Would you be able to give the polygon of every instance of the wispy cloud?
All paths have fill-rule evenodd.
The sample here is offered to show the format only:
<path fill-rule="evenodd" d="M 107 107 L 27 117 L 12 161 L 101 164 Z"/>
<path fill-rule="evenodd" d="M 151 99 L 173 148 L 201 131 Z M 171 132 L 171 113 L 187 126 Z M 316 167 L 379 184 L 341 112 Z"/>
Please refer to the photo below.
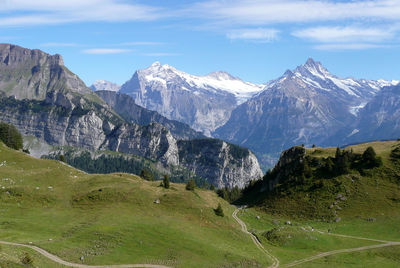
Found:
<path fill-rule="evenodd" d="M 300 30 L 293 32 L 292 35 L 296 37 L 301 38 L 314 43 L 313 48 L 320 50 L 357 50 L 377 48 L 385 48 L 392 47 L 388 45 L 395 41 L 400 27 L 394 26 L 381 25 L 379 26 L 370 27 L 350 26 L 333 26 L 313 27 Z"/>
<path fill-rule="evenodd" d="M 259 42 L 270 42 L 276 39 L 278 35 L 279 31 L 275 29 L 255 28 L 257 29 L 238 29 L 232 30 L 227 33 L 227 37 L 232 40 L 238 39 Z"/>
<path fill-rule="evenodd" d="M 333 26 L 331 27 L 317 27 L 309 28 L 293 32 L 292 34 L 297 37 L 308 39 L 314 41 L 328 43 L 334 43 L 359 42 L 370 42 L 374 43 L 383 41 L 391 39 L 395 36 L 395 32 L 389 27 L 381 28 L 373 27 L 375 28 L 358 27 L 354 27 L 350 26 L 342 27 Z"/>
<path fill-rule="evenodd" d="M 145 53 L 141 54 L 142 56 L 153 57 L 168 57 L 175 56 L 179 56 L 182 54 L 176 53 L 168 53 L 160 52 L 157 52 L 153 53 Z"/>
<path fill-rule="evenodd" d="M 357 0 L 351 1 L 315 0 L 233 0 L 229 1 L 225 0 L 211 0 L 195 4 L 192 9 L 192 15 L 205 18 L 238 25 L 267 25 L 281 23 L 328 21 L 366 19 L 391 20 L 399 20 L 400 16 L 400 1 L 396 0 Z"/>
<path fill-rule="evenodd" d="M 116 0 L 87 0 L 83 1 L 73 0 L 39 0 L 35 1 L 27 0 L 10 0 L 6 1 L 2 0 L 0 7 L 0 12 L 4 13 L 0 19 L 0 26 L 25 26 L 44 25 L 65 23 L 78 22 L 104 21 L 109 22 L 132 21 L 145 21 L 152 20 L 167 16 L 170 13 L 162 12 L 163 8 L 140 4 L 133 4 Z"/>
<path fill-rule="evenodd" d="M 127 49 L 111 48 L 92 48 L 94 49 L 90 49 L 82 50 L 83 53 L 88 54 L 118 54 L 131 52 L 132 50 Z"/>

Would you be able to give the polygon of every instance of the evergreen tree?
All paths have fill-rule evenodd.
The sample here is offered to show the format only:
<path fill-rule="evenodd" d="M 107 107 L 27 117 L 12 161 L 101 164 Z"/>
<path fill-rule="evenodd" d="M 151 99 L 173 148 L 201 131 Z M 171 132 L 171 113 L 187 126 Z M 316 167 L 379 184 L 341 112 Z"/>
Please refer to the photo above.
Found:
<path fill-rule="evenodd" d="M 365 166 L 369 168 L 376 167 L 382 165 L 382 162 L 380 158 L 376 156 L 376 154 L 373 148 L 374 147 L 369 146 L 364 152 L 362 156 L 362 159 Z"/>
<path fill-rule="evenodd" d="M 140 178 L 141 177 L 146 180 L 151 181 L 155 180 L 154 179 L 154 175 L 151 172 L 151 171 L 146 168 L 142 170 L 140 174 Z"/>
<path fill-rule="evenodd" d="M 0 125 L 0 141 L 2 141 L 7 146 L 16 150 L 19 150 L 23 148 L 23 140 L 22 136 L 19 132 L 16 127 L 10 124 L 5 123 L 1 122 Z"/>
<path fill-rule="evenodd" d="M 186 185 L 186 190 L 188 190 L 193 191 L 195 188 L 195 181 L 192 179 L 188 181 Z"/>
<path fill-rule="evenodd" d="M 167 189 L 170 187 L 170 183 L 168 175 L 164 175 L 163 183 L 163 187 Z"/>
<path fill-rule="evenodd" d="M 64 162 L 65 162 L 65 156 L 63 155 L 59 155 L 59 161 Z"/>
<path fill-rule="evenodd" d="M 224 214 L 221 204 L 219 203 L 217 208 L 215 209 L 214 210 L 215 214 L 218 216 L 224 217 Z"/>

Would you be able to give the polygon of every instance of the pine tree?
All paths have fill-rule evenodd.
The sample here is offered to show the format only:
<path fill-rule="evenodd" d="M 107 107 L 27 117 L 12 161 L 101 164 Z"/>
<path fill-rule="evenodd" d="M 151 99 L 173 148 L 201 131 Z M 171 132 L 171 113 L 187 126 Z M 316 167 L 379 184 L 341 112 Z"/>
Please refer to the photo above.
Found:
<path fill-rule="evenodd" d="M 164 175 L 163 183 L 163 187 L 167 189 L 170 187 L 170 183 L 168 175 Z"/>
<path fill-rule="evenodd" d="M 217 208 L 215 209 L 214 210 L 215 214 L 218 216 L 224 217 L 224 214 L 221 204 L 219 203 Z"/>
<path fill-rule="evenodd" d="M 377 157 L 373 147 L 369 146 L 364 152 L 362 156 L 362 160 L 363 160 L 365 166 L 370 168 L 373 167 L 377 167 L 381 165 L 382 163 L 381 159 L 378 157 Z"/>
<path fill-rule="evenodd" d="M 5 123 L 1 122 L 3 123 L 0 123 L 0 141 L 4 142 L 5 145 L 16 150 L 19 150 L 23 148 L 23 140 L 22 136 L 19 132 L 16 127 L 10 124 Z"/>
<path fill-rule="evenodd" d="M 186 185 L 186 190 L 188 190 L 193 191 L 195 188 L 195 181 L 192 179 L 188 181 Z"/>

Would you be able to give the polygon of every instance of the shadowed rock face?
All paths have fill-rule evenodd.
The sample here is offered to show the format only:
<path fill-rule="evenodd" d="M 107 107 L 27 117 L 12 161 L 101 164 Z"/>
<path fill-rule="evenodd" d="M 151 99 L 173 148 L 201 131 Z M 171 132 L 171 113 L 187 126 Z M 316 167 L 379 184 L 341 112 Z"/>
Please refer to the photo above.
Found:
<path fill-rule="evenodd" d="M 246 102 L 234 109 L 228 122 L 213 133 L 214 136 L 249 148 L 259 155 L 269 155 L 277 160 L 280 152 L 295 145 L 304 144 L 308 146 L 315 144 L 323 146 L 335 146 L 346 143 L 346 137 L 353 130 L 358 118 L 360 109 L 375 97 L 383 85 L 389 84 L 392 82 L 367 80 L 348 78 L 340 78 L 331 74 L 318 62 L 309 59 L 306 63 L 292 71 L 287 71 L 282 77 L 267 84 L 264 90 Z"/>
<path fill-rule="evenodd" d="M 179 155 L 179 161 L 187 168 L 200 176 L 213 178 L 210 182 L 211 183 L 219 188 L 227 186 L 230 188 L 237 186 L 241 188 L 245 187 L 249 181 L 261 178 L 263 174 L 261 170 L 257 159 L 253 153 L 247 149 L 215 139 L 198 139 L 200 140 L 184 141 L 178 141 Z"/>
<path fill-rule="evenodd" d="M 158 61 L 148 68 L 137 71 L 128 82 L 122 85 L 120 92 L 130 95 L 138 105 L 157 112 L 170 119 L 176 120 L 187 124 L 197 131 L 201 131 L 207 136 L 218 127 L 222 125 L 228 120 L 232 110 L 240 103 L 247 99 L 262 88 L 262 86 L 241 81 L 239 78 L 233 77 L 226 73 L 220 72 L 213 73 L 206 76 L 196 76 L 185 73 L 174 68 L 168 65 L 161 65 Z"/>
<path fill-rule="evenodd" d="M 105 102 L 127 121 L 141 125 L 147 125 L 151 123 L 157 123 L 161 124 L 169 130 L 176 139 L 183 140 L 199 138 L 204 138 L 204 135 L 190 128 L 189 125 L 174 120 L 170 120 L 156 112 L 148 110 L 136 104 L 133 98 L 125 94 L 118 93 L 110 91 L 103 91 L 96 91 L 96 94 L 100 96 Z"/>
<path fill-rule="evenodd" d="M 7 44 L 0 44 L 0 86 L 3 92 L 8 96 L 14 96 L 18 99 L 25 99 L 46 100 L 48 92 L 57 92 L 66 93 L 66 90 L 83 94 L 87 94 L 90 91 L 79 77 L 69 71 L 63 64 L 63 60 L 61 56 L 57 54 L 52 56 L 39 50 L 30 50 L 18 46 Z M 48 101 L 57 101 L 55 99 Z M 52 95 L 57 97 L 57 94 Z"/>
<path fill-rule="evenodd" d="M 376 140 L 396 139 L 400 138 L 400 85 L 389 87 L 383 88 L 360 112 L 359 118 L 356 125 L 353 130 L 354 135 L 348 137 L 348 143 L 356 142 Z"/>
<path fill-rule="evenodd" d="M 182 151 L 177 140 L 168 129 L 158 123 L 151 123 L 145 127 L 134 123 L 129 123 L 120 116 L 97 95 L 93 92 L 74 74 L 69 71 L 63 64 L 61 56 L 57 55 L 52 56 L 38 50 L 31 50 L 7 44 L 0 44 L 0 121 L 4 121 L 15 125 L 23 135 L 36 137 L 51 145 L 71 146 L 96 150 L 112 150 L 125 153 L 138 155 L 162 163 L 165 167 L 172 168 L 178 165 L 191 168 L 197 175 L 218 186 L 242 186 L 248 181 L 262 175 L 257 160 L 247 155 L 253 155 L 246 149 L 241 149 L 247 153 L 236 155 L 214 143 L 214 140 L 206 140 L 200 146 L 209 148 L 209 156 L 196 154 L 196 157 L 211 157 L 215 162 L 210 162 L 194 164 L 187 160 L 194 158 L 191 151 Z M 187 141 L 191 148 L 200 145 L 194 142 Z"/>

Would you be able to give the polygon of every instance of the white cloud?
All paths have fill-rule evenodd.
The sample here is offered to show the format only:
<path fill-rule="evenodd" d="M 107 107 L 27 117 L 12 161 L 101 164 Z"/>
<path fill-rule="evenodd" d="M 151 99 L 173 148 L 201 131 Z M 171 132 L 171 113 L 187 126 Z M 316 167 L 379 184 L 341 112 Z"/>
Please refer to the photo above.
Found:
<path fill-rule="evenodd" d="M 362 43 L 367 42 L 376 43 L 380 42 L 394 38 L 396 34 L 394 30 L 389 27 L 385 27 L 379 28 L 375 27 L 373 28 L 345 26 L 347 27 L 317 27 L 309 28 L 293 32 L 292 35 L 298 37 L 307 39 L 318 42 L 327 43 L 345 43 L 360 42 Z"/>
<path fill-rule="evenodd" d="M 400 1 L 396 0 L 357 0 L 346 2 L 341 2 L 330 0 L 230 0 L 212 0 L 198 3 L 191 10 L 191 15 L 219 21 L 222 23 L 241 25 L 267 25 L 279 23 L 307 22 L 347 20 L 369 19 L 382 20 L 399 20 L 400 16 Z"/>
<path fill-rule="evenodd" d="M 82 51 L 83 53 L 88 54 L 118 54 L 131 52 L 132 51 L 128 49 L 110 48 L 95 48 L 91 49 L 87 49 Z"/>
<path fill-rule="evenodd" d="M 260 42 L 269 42 L 274 40 L 277 39 L 277 34 L 278 36 L 279 31 L 275 29 L 270 29 L 258 28 L 256 29 L 239 29 L 233 30 L 227 33 L 228 38 L 233 40 L 237 39 L 253 41 Z"/>
<path fill-rule="evenodd" d="M 166 16 L 167 12 L 162 12 L 161 8 L 138 4 L 132 4 L 116 0 L 56 0 L 37 0 L 33 1 L 29 0 L 0 0 L 0 12 L 4 13 L 0 19 L 0 26 L 19 26 L 42 25 L 66 23 L 76 22 L 93 21 L 120 22 L 118 21 L 144 21 L 157 19 Z M 8 15 L 13 13 L 19 15 Z"/>

